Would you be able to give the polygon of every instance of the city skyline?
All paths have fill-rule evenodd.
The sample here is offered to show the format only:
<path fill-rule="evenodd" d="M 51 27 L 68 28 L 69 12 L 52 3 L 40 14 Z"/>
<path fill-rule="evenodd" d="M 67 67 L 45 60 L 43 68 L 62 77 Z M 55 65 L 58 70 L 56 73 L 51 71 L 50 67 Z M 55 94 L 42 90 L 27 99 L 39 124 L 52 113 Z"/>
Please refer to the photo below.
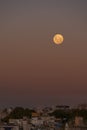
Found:
<path fill-rule="evenodd" d="M 87 51 L 87 4 L 87 0 L 45 0 L 47 1 L 41 0 L 13 0 L 15 1 L 7 0 L 0 0 L 0 106 L 33 106 L 47 105 L 64 104 L 74 105 L 75 104 L 86 103 L 87 99 L 87 78 L 86 80 L 87 74 L 87 57 L 86 59 Z M 64 42 L 60 45 L 55 45 L 53 42 L 53 36 L 57 33 L 64 35 Z"/>

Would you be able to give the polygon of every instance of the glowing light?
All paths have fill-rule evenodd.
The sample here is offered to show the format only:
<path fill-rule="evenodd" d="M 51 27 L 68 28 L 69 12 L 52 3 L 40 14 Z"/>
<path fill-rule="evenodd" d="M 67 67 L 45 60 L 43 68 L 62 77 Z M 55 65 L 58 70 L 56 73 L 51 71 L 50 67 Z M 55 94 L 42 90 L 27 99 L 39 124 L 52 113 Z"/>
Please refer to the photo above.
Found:
<path fill-rule="evenodd" d="M 64 40 L 63 35 L 59 34 L 55 34 L 57 35 L 54 35 L 53 40 L 54 43 L 57 44 L 61 44 Z"/>

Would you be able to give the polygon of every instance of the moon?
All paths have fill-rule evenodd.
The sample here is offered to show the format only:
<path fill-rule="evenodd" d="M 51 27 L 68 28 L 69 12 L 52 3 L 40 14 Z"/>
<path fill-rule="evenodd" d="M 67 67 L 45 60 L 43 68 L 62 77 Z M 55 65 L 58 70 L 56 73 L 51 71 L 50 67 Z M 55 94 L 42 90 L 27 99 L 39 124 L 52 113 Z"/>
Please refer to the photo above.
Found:
<path fill-rule="evenodd" d="M 59 34 L 55 34 L 53 38 L 53 42 L 56 44 L 62 44 L 64 40 L 64 39 L 63 35 Z"/>

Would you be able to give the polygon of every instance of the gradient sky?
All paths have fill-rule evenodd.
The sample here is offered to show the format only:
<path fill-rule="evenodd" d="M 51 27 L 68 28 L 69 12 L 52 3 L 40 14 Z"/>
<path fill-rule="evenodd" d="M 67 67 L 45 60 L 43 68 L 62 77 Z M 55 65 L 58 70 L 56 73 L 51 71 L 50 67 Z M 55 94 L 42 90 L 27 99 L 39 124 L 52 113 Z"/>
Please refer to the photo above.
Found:
<path fill-rule="evenodd" d="M 13 106 L 22 106 L 26 107 L 31 106 L 51 105 L 60 104 L 68 104 L 72 105 L 82 103 L 86 103 L 87 99 L 87 0 L 0 0 L 0 107 Z M 62 45 L 55 45 L 52 39 L 55 33 L 61 33 L 64 37 L 64 41 Z"/>

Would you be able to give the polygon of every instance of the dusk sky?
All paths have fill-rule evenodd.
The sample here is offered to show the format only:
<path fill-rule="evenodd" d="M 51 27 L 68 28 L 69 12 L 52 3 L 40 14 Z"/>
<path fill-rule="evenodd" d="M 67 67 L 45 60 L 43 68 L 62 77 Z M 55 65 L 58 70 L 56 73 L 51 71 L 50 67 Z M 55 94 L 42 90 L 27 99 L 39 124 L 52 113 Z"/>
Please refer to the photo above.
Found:
<path fill-rule="evenodd" d="M 63 104 L 71 105 L 75 105 L 81 103 L 87 103 L 87 0 L 0 0 L 0 107 L 15 106 L 21 106 L 25 107 L 34 106 L 44 106 Z M 64 37 L 64 41 L 61 45 L 57 45 L 53 43 L 53 36 L 57 33 L 61 33 Z"/>

